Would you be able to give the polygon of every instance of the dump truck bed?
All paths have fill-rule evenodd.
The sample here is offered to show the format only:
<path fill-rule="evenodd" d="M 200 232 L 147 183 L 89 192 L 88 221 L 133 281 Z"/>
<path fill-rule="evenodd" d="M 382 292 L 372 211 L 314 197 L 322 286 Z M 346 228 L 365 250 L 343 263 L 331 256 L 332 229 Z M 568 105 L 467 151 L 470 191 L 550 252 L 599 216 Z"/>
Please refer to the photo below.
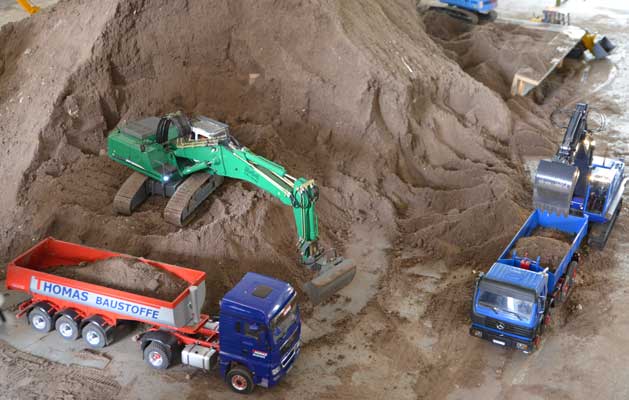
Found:
<path fill-rule="evenodd" d="M 572 239 L 568 250 L 557 267 L 552 271 L 547 271 L 549 278 L 548 286 L 550 294 L 554 289 L 555 285 L 559 279 L 565 272 L 575 253 L 579 248 L 588 231 L 588 216 L 581 217 L 572 215 L 562 216 L 546 213 L 536 209 L 529 217 L 499 257 L 498 263 L 514 266 L 519 266 L 521 261 L 525 259 L 524 254 L 512 254 L 518 240 L 533 235 L 538 228 L 545 228 L 571 235 Z M 536 272 L 541 272 L 549 266 L 539 264 L 538 260 L 530 260 L 531 264 L 530 269 Z"/>
<path fill-rule="evenodd" d="M 33 301 L 44 300 L 56 304 L 59 309 L 68 308 L 76 308 L 86 313 L 97 315 L 104 315 L 114 320 L 132 320 L 149 324 L 179 328 L 196 326 L 199 322 L 200 316 L 197 311 L 203 303 L 205 294 L 205 276 L 204 272 L 118 253 L 61 241 L 53 238 L 47 238 L 16 258 L 8 265 L 6 284 L 9 289 L 26 292 L 33 296 Z M 108 259 L 113 257 L 120 257 L 138 260 L 159 270 L 165 271 L 187 282 L 188 286 L 171 301 L 136 294 L 74 279 L 58 276 L 49 272 L 55 269 Z"/>

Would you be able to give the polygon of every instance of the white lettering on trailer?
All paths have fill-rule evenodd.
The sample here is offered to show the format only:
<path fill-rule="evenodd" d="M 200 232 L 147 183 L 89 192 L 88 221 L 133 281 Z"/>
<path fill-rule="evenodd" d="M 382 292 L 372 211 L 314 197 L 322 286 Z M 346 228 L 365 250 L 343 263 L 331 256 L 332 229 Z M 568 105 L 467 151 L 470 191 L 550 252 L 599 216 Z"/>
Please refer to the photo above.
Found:
<path fill-rule="evenodd" d="M 142 305 L 132 302 L 111 297 L 42 280 L 39 280 L 35 277 L 31 277 L 30 292 L 35 293 L 76 303 L 126 316 L 133 317 L 142 320 L 150 322 L 168 325 L 174 325 L 173 310 L 162 307 L 158 308 Z"/>

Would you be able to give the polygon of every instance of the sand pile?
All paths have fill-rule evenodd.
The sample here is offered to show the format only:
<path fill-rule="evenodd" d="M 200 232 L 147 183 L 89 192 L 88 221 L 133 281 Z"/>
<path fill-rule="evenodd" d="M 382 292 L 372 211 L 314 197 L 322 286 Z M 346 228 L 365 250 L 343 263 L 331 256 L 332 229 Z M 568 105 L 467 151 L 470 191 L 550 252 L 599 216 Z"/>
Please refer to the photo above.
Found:
<path fill-rule="evenodd" d="M 168 301 L 172 301 L 187 288 L 188 283 L 175 275 L 133 258 L 121 257 L 113 257 L 89 263 L 84 263 L 74 266 L 65 266 L 57 267 L 47 271 L 55 275 L 103 286 L 136 294 Z"/>
<path fill-rule="evenodd" d="M 569 250 L 572 239 L 572 236 L 563 232 L 546 228 L 539 228 L 530 236 L 521 238 L 515 243 L 514 250 L 520 256 L 525 256 L 532 259 L 536 259 L 541 256 L 540 262 L 541 266 L 549 268 L 551 271 L 555 271 Z"/>
<path fill-rule="evenodd" d="M 427 31 L 466 72 L 498 93 L 505 99 L 509 98 L 512 81 L 517 72 L 533 79 L 540 80 L 559 57 L 565 55 L 572 42 L 569 36 L 546 30 L 531 29 L 524 26 L 503 22 L 474 26 L 466 24 L 440 13 L 430 11 L 424 14 L 424 21 Z"/>
<path fill-rule="evenodd" d="M 0 105 L 5 155 L 0 159 L 0 172 L 11 184 L 3 191 L 0 240 L 2 254 L 14 255 L 44 234 L 208 270 L 208 303 L 213 304 L 249 269 L 301 284 L 313 276 L 296 263 L 296 236 L 291 209 L 248 184 L 229 181 L 217 192 L 193 225 L 180 231 L 162 221 L 163 200 L 153 199 L 131 217 L 114 216 L 111 207 L 113 196 L 130 171 L 101 156 L 108 130 L 128 120 L 180 109 L 189 114 L 204 114 L 230 123 L 235 136 L 251 149 L 285 166 L 292 175 L 316 178 L 322 193 L 318 209 L 323 244 L 344 253 L 356 242 L 369 249 L 373 236 L 393 244 L 399 235 L 415 248 L 419 258 L 442 257 L 453 263 L 500 247 L 501 240 L 486 239 L 513 229 L 527 195 L 515 173 L 519 160 L 511 151 L 512 115 L 499 96 L 465 74 L 426 36 L 411 1 L 395 0 L 296 2 L 288 7 L 274 1 L 181 1 L 136 2 L 60 2 L 51 11 L 3 28 L 0 39 L 4 70 L 0 78 Z M 356 262 L 378 276 L 386 267 L 366 258 Z M 366 252 L 350 248 L 354 258 Z"/>

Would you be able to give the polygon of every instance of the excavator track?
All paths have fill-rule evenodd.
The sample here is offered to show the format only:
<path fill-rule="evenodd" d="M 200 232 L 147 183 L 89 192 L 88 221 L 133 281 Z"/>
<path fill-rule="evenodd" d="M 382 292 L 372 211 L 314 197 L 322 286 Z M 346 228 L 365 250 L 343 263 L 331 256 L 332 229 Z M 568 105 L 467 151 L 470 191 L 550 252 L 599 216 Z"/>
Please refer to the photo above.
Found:
<path fill-rule="evenodd" d="M 114 198 L 113 207 L 116 213 L 130 216 L 134 209 L 138 207 L 149 195 L 146 184 L 149 177 L 137 172 L 134 172 L 122 185 Z"/>
<path fill-rule="evenodd" d="M 618 217 L 622 208 L 622 199 L 618 204 L 616 209 L 611 219 L 605 223 L 599 224 L 592 224 L 589 234 L 588 241 L 589 246 L 600 250 L 604 249 Z"/>
<path fill-rule="evenodd" d="M 164 217 L 166 221 L 174 225 L 182 227 L 186 225 L 191 219 L 195 211 L 201 204 L 223 181 L 223 176 L 211 175 L 205 172 L 199 172 L 189 176 L 177 189 L 167 204 L 164 211 Z"/>

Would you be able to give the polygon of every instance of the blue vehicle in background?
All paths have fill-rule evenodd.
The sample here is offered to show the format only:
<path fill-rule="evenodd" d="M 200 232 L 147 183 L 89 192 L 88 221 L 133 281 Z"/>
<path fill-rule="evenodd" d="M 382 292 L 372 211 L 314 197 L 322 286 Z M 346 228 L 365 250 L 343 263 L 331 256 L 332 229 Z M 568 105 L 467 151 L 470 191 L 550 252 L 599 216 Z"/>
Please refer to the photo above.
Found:
<path fill-rule="evenodd" d="M 559 216 L 535 210 L 530 216 L 488 272 L 479 277 L 476 284 L 472 310 L 470 334 L 502 346 L 530 352 L 539 347 L 542 335 L 551 321 L 551 308 L 567 299 L 573 287 L 579 260 L 579 256 L 577 252 L 588 232 L 588 216 Z M 531 259 L 514 251 L 516 243 L 522 238 L 533 235 L 538 228 L 547 228 L 559 231 L 573 237 L 570 248 L 554 271 L 540 263 L 541 257 Z"/>
<path fill-rule="evenodd" d="M 472 24 L 477 24 L 481 21 L 492 21 L 496 19 L 497 15 L 495 10 L 497 6 L 497 0 L 438 0 L 442 3 L 446 5 L 446 7 L 440 6 L 431 6 L 430 9 L 439 12 L 444 13 L 458 19 L 463 20 Z"/>

